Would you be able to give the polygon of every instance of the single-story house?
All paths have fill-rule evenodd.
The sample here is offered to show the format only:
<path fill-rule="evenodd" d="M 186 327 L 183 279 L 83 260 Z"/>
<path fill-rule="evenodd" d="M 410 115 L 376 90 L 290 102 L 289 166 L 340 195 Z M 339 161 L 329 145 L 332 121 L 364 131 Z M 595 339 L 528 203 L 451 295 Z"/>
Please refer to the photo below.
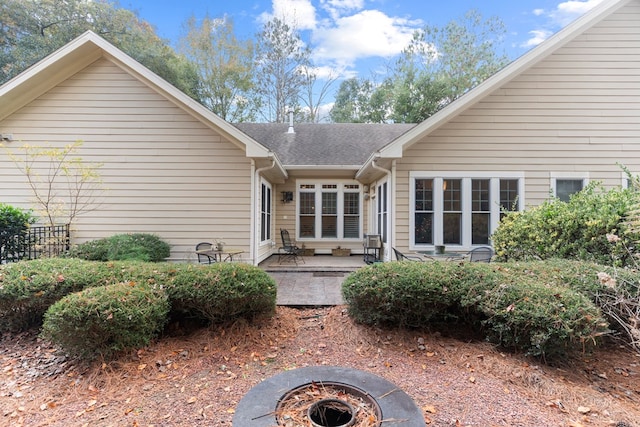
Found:
<path fill-rule="evenodd" d="M 79 155 L 87 162 L 101 163 L 100 172 L 105 188 L 98 208 L 81 217 L 73 226 L 72 239 L 76 243 L 124 232 L 155 232 L 172 245 L 171 260 L 192 261 L 195 243 L 222 239 L 227 245 L 242 249 L 244 261 L 257 264 L 279 250 L 281 228 L 288 229 L 297 241 L 323 254 L 338 246 L 362 253 L 365 234 L 380 234 L 385 243 L 383 257 L 390 260 L 392 246 L 404 251 L 428 250 L 445 243 L 448 249 L 462 251 L 488 244 L 503 209 L 521 209 L 544 202 L 552 194 L 565 198 L 593 179 L 608 187 L 626 185 L 621 163 L 634 173 L 640 172 L 640 0 L 607 0 L 425 121 L 416 125 L 390 124 L 231 124 L 220 118 L 95 34 L 89 31 L 0 87 L 0 130 L 5 148 L 19 153 L 21 144 L 62 146 L 77 141 L 83 142 Z M 0 150 L 0 202 L 24 208 L 34 207 L 26 181 L 4 150 Z"/>

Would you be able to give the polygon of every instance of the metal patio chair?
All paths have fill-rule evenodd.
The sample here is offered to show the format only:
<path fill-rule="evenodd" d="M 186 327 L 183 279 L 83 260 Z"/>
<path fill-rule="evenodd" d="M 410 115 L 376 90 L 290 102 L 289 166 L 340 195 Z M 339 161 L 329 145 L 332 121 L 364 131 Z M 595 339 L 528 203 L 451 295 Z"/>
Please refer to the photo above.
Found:
<path fill-rule="evenodd" d="M 278 262 L 280 263 L 284 260 L 292 260 L 296 265 L 300 259 L 304 264 L 304 260 L 302 257 L 303 249 L 298 247 L 295 243 L 291 240 L 290 235 L 287 229 L 282 229 L 280 230 L 282 245 L 279 249 L 279 254 Z"/>
<path fill-rule="evenodd" d="M 216 262 L 216 258 L 202 252 L 212 250 L 213 244 L 209 242 L 201 242 L 196 245 L 196 252 L 198 259 L 199 264 L 211 264 Z"/>
<path fill-rule="evenodd" d="M 487 246 L 485 247 L 479 247 L 472 250 L 467 253 L 466 256 L 470 262 L 482 262 L 489 263 L 493 256 L 493 249 Z"/>
<path fill-rule="evenodd" d="M 425 260 L 424 259 L 418 256 L 408 255 L 406 255 L 401 252 L 394 247 L 392 248 L 394 252 L 397 261 L 409 261 L 422 262 Z"/>

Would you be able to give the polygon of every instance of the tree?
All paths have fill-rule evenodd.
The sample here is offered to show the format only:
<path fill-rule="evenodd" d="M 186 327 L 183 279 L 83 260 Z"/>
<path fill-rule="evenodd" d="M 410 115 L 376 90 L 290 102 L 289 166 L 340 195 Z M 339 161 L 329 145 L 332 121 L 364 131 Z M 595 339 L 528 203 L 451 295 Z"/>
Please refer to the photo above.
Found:
<path fill-rule="evenodd" d="M 0 5 L 0 11 L 2 18 L 0 22 L 0 84 L 7 81 L 27 68 L 88 30 L 94 31 L 171 83 L 187 94 L 197 99 L 196 80 L 195 70 L 182 58 L 178 57 L 165 41 L 158 37 L 151 26 L 147 23 L 138 19 L 134 13 L 125 9 L 119 9 L 104 1 L 74 0 L 4 0 Z"/>
<path fill-rule="evenodd" d="M 385 122 L 387 118 L 388 96 L 389 87 L 385 85 L 378 86 L 370 79 L 359 78 L 353 77 L 342 82 L 336 95 L 334 105 L 330 112 L 330 118 L 333 122 L 342 123 L 381 123 Z"/>
<path fill-rule="evenodd" d="M 504 26 L 498 18 L 484 19 L 475 11 L 469 11 L 460 22 L 452 21 L 442 28 L 427 26 L 415 32 L 411 41 L 392 65 L 388 67 L 387 76 L 381 84 L 375 85 L 371 80 L 353 79 L 344 81 L 340 87 L 330 118 L 336 122 L 378 122 L 419 123 L 485 80 L 509 62 L 506 55 L 497 53 L 497 48 L 504 32 Z"/>
<path fill-rule="evenodd" d="M 396 64 L 396 82 L 401 84 L 398 89 L 402 89 L 402 81 L 409 85 L 417 85 L 426 88 L 440 99 L 430 100 L 427 104 L 443 106 L 453 101 L 492 75 L 508 63 L 508 58 L 505 53 L 499 54 L 497 48 L 505 32 L 504 24 L 497 18 L 483 19 L 477 11 L 471 10 L 465 14 L 460 22 L 452 21 L 442 28 L 427 26 L 415 33 L 409 45 L 405 48 Z M 409 97 L 403 102 L 409 102 Z M 419 100 L 424 105 L 424 100 Z"/>
<path fill-rule="evenodd" d="M 200 83 L 199 98 L 204 105 L 225 120 L 232 122 L 253 121 L 257 111 L 258 103 L 254 98 L 255 94 L 253 82 L 254 68 L 254 52 L 253 45 L 250 41 L 238 40 L 234 34 L 233 22 L 227 18 L 210 18 L 206 16 L 199 24 L 194 16 L 185 23 L 187 33 L 180 43 L 180 52 L 192 61 L 197 68 Z"/>
<path fill-rule="evenodd" d="M 102 183 L 98 170 L 101 164 L 89 164 L 74 155 L 81 146 L 80 142 L 67 145 L 63 148 L 43 147 L 27 145 L 22 146 L 23 158 L 6 149 L 9 156 L 26 179 L 41 217 L 45 219 L 46 225 L 52 226 L 61 223 L 72 224 L 78 216 L 93 210 L 99 205 L 98 198 L 99 193 L 103 190 Z"/>
<path fill-rule="evenodd" d="M 304 78 L 304 90 L 301 99 L 304 105 L 304 112 L 303 119 L 305 122 L 316 123 L 320 121 L 320 109 L 332 85 L 338 80 L 338 75 L 332 72 L 319 84 L 320 80 L 318 78 L 319 73 L 317 69 L 311 66 L 303 67 L 302 71 Z M 319 86 L 319 90 L 315 91 L 317 86 Z"/>
<path fill-rule="evenodd" d="M 274 18 L 265 24 L 261 32 L 257 34 L 258 43 L 257 48 L 255 82 L 258 93 L 262 101 L 261 106 L 261 115 L 266 122 L 285 122 L 289 111 L 298 109 L 301 91 L 305 86 L 305 80 L 304 69 L 310 65 L 310 49 L 304 46 L 299 34 L 281 19 Z"/>

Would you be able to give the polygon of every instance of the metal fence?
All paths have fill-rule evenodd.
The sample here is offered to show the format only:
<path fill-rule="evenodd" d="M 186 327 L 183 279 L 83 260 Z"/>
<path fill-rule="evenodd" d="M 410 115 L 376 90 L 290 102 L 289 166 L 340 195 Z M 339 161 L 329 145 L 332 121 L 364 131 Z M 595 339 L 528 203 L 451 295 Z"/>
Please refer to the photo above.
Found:
<path fill-rule="evenodd" d="M 16 262 L 22 260 L 30 260 L 45 257 L 53 257 L 69 250 L 70 240 L 70 228 L 68 223 L 64 225 L 46 226 L 32 226 L 25 230 L 19 229 L 4 229 L 0 230 L 0 263 Z"/>

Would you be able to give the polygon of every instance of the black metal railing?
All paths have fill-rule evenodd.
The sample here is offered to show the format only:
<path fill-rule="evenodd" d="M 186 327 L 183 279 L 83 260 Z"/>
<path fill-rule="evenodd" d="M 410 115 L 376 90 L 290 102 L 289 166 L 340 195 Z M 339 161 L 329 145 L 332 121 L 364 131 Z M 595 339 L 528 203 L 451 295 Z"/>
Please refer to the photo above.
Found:
<path fill-rule="evenodd" d="M 70 240 L 70 228 L 68 223 L 64 225 L 46 226 L 32 226 L 26 229 L 6 229 L 0 230 L 0 263 L 15 262 L 22 260 L 30 260 L 45 257 L 52 257 L 57 256 L 69 250 Z"/>

